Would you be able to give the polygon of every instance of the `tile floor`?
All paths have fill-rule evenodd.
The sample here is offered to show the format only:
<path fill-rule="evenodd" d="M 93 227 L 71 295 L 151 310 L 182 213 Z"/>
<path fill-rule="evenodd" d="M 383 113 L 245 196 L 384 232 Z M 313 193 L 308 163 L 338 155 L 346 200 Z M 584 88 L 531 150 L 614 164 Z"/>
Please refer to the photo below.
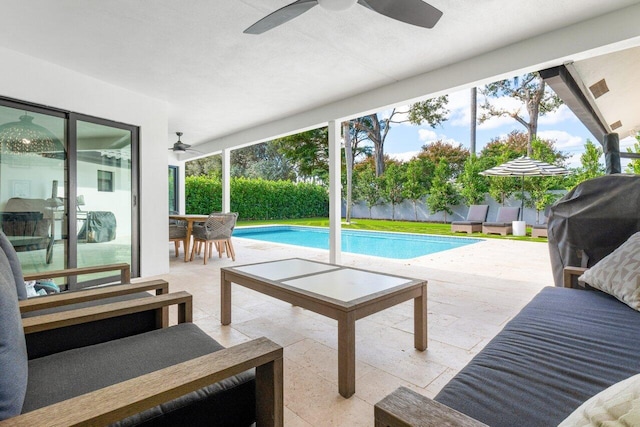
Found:
<path fill-rule="evenodd" d="M 194 296 L 194 322 L 223 345 L 230 346 L 264 335 L 284 347 L 284 394 L 286 426 L 373 426 L 373 404 L 402 384 L 431 398 L 460 369 L 543 287 L 553 284 L 547 245 L 543 243 L 491 240 L 410 260 L 393 260 L 342 253 L 342 264 L 428 280 L 428 349 L 422 353 L 413 348 L 413 301 L 406 302 L 356 322 L 356 394 L 347 400 L 338 395 L 337 376 L 337 323 L 330 319 L 238 286 L 232 286 L 233 320 L 231 326 L 220 326 L 219 267 L 296 257 L 328 262 L 328 251 L 273 244 L 234 238 L 237 260 L 212 258 L 205 267 L 201 257 L 190 263 L 173 256 L 173 244 L 167 246 L 171 254 L 170 273 L 157 277 L 167 279 L 171 291 L 186 290 Z"/>

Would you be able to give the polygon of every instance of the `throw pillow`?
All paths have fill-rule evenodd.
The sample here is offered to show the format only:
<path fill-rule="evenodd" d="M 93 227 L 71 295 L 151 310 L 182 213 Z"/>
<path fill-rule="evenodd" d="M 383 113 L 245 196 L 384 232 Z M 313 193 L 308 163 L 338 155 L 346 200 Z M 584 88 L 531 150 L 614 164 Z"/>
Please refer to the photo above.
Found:
<path fill-rule="evenodd" d="M 18 297 L 19 300 L 27 299 L 26 288 L 20 263 L 14 248 L 4 233 L 0 231 L 0 250 L 4 251 L 4 252 L 7 257 L 12 274 L 13 274 Z"/>
<path fill-rule="evenodd" d="M 616 426 L 636 426 L 640 425 L 640 374 L 634 376 L 613 385 L 592 397 L 580 406 L 561 423 L 558 427 Z"/>
<path fill-rule="evenodd" d="M 579 277 L 578 280 L 613 296 L 636 310 L 640 310 L 640 231 L 630 237 L 627 241 L 606 257 L 601 260 Z"/>
<path fill-rule="evenodd" d="M 4 252 L 0 249 L 0 390 L 0 421 L 20 414 L 22 409 L 27 387 L 28 364 L 24 333 L 18 303 L 16 290 L 8 259 Z"/>

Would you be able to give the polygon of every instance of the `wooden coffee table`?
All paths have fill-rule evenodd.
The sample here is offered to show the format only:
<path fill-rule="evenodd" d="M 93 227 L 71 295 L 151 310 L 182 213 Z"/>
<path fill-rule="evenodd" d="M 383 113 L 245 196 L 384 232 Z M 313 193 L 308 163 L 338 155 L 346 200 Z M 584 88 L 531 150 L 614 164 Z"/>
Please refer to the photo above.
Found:
<path fill-rule="evenodd" d="M 408 300 L 414 299 L 414 347 L 421 351 L 427 349 L 427 281 L 420 280 L 295 258 L 254 264 L 221 268 L 221 324 L 226 325 L 231 324 L 231 282 L 303 308 L 310 310 L 338 321 L 338 374 L 339 392 L 345 399 L 355 394 L 355 321 Z"/>

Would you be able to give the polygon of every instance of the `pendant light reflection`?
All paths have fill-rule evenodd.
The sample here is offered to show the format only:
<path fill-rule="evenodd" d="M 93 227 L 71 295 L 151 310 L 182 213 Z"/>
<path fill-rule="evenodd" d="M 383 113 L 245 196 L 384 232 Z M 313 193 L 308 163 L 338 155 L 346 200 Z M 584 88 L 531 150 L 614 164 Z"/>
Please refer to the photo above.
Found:
<path fill-rule="evenodd" d="M 0 125 L 0 142 L 2 154 L 41 155 L 51 156 L 62 149 L 62 144 L 56 136 L 46 128 L 33 123 L 34 117 L 26 114 L 20 116 L 19 121 L 7 123 Z"/>

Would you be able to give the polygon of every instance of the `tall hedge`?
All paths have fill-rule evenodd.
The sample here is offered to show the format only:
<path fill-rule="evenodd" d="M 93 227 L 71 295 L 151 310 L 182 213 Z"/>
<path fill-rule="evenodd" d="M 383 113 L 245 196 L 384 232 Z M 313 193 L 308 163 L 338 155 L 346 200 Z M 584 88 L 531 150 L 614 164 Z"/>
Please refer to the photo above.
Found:
<path fill-rule="evenodd" d="M 324 217 L 328 216 L 329 202 L 327 191 L 324 187 L 318 185 L 305 183 L 294 183 L 290 181 L 269 181 L 258 179 L 231 178 L 231 211 L 238 212 L 241 219 L 280 219 L 293 218 Z M 205 176 L 185 177 L 186 214 L 206 214 L 221 210 L 222 185 L 219 179 Z"/>

